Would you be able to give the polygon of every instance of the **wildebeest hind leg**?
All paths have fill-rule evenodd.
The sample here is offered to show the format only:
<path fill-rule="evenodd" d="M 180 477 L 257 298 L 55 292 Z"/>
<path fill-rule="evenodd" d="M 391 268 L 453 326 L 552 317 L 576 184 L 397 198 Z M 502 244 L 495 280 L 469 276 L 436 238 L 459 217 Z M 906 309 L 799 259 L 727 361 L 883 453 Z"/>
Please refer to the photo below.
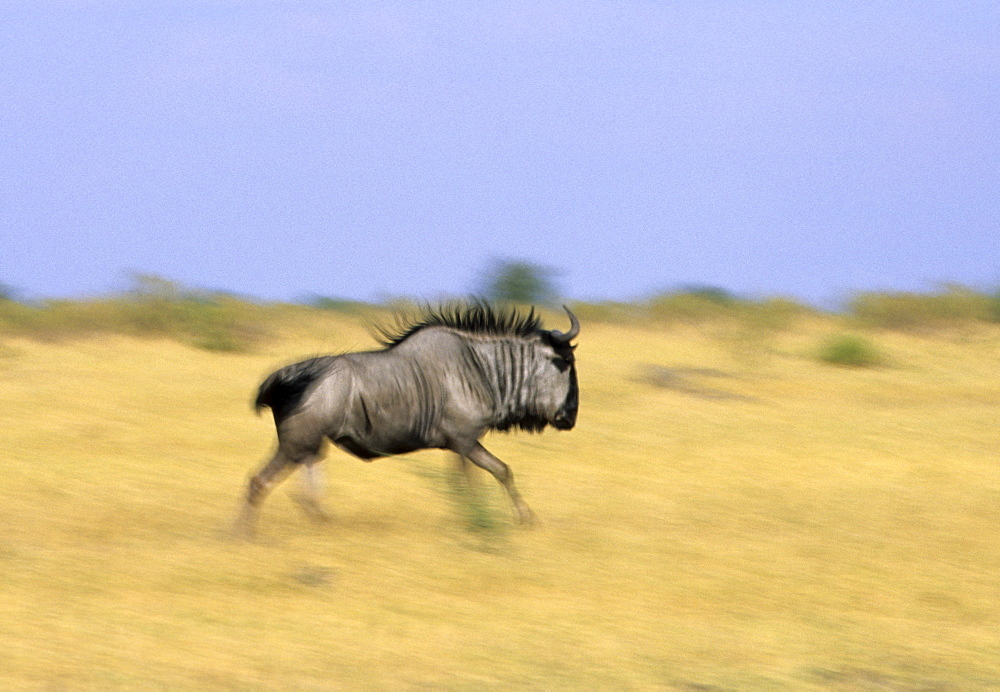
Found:
<path fill-rule="evenodd" d="M 330 516 L 323 507 L 322 499 L 323 493 L 323 475 L 319 465 L 321 457 L 317 455 L 302 463 L 300 475 L 301 481 L 301 490 L 293 496 L 308 516 L 316 522 L 329 522 Z"/>
<path fill-rule="evenodd" d="M 259 507 L 271 490 L 288 476 L 295 468 L 295 459 L 280 446 L 271 460 L 260 469 L 249 481 L 244 501 L 235 526 L 234 532 L 239 536 L 248 537 L 254 534 Z"/>
<path fill-rule="evenodd" d="M 535 515 L 521 497 L 514 483 L 513 474 L 509 466 L 486 450 L 481 444 L 477 443 L 473 449 L 465 455 L 471 462 L 488 471 L 504 486 L 514 506 L 517 522 L 523 525 L 530 525 L 535 523 Z"/>

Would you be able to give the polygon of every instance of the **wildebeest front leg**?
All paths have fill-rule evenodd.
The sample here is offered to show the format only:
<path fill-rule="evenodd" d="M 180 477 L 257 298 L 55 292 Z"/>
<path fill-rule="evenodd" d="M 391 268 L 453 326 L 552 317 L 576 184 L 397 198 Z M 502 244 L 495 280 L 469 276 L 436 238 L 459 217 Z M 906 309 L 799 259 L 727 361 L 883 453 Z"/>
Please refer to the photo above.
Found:
<path fill-rule="evenodd" d="M 491 473 L 505 488 L 514 506 L 517 522 L 523 525 L 532 525 L 535 521 L 535 515 L 523 500 L 513 481 L 513 474 L 509 466 L 490 453 L 478 442 L 473 449 L 464 455 L 473 463 Z"/>
<path fill-rule="evenodd" d="M 471 464 L 467 458 L 461 454 L 455 453 L 454 458 L 455 463 L 454 470 L 455 477 L 457 481 L 463 483 L 468 487 L 472 487 L 474 483 L 475 479 L 473 475 L 473 469 Z"/>

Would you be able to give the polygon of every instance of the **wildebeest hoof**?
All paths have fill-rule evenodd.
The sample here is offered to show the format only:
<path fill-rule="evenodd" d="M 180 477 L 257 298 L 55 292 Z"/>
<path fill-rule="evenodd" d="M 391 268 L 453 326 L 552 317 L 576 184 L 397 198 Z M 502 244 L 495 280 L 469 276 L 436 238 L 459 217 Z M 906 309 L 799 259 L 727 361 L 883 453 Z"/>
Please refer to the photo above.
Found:
<path fill-rule="evenodd" d="M 537 518 L 533 511 L 527 508 L 525 508 L 516 512 L 516 520 L 518 525 L 523 528 L 531 528 L 537 526 L 538 522 Z"/>
<path fill-rule="evenodd" d="M 292 494 L 293 498 L 312 522 L 320 524 L 330 523 L 333 517 L 327 512 L 323 508 L 315 499 L 305 494 Z"/>

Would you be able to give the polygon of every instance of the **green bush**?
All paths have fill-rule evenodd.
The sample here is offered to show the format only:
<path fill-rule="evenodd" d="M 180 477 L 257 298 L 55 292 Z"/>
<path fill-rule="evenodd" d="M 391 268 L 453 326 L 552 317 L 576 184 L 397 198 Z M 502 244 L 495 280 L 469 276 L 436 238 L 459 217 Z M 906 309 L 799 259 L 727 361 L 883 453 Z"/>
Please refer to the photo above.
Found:
<path fill-rule="evenodd" d="M 821 347 L 818 353 L 819 360 L 828 364 L 851 367 L 873 367 L 885 364 L 885 358 L 879 349 L 868 340 L 860 336 L 847 334 L 835 336 L 826 341 Z"/>
<path fill-rule="evenodd" d="M 867 327 L 907 331 L 914 331 L 954 327 L 975 322 L 995 321 L 997 317 L 996 297 L 956 285 L 950 285 L 935 293 L 893 292 L 867 292 L 858 294 L 849 302 L 848 311 L 858 322 Z"/>
<path fill-rule="evenodd" d="M 695 323 L 720 320 L 733 317 L 738 307 L 739 301 L 723 289 L 707 288 L 693 288 L 680 290 L 659 295 L 650 300 L 648 308 L 651 316 L 658 321 Z"/>
<path fill-rule="evenodd" d="M 305 304 L 310 307 L 321 310 L 337 312 L 348 314 L 353 314 L 369 309 L 370 305 L 364 302 L 347 299 L 336 298 L 318 295 L 312 295 L 306 299 Z"/>

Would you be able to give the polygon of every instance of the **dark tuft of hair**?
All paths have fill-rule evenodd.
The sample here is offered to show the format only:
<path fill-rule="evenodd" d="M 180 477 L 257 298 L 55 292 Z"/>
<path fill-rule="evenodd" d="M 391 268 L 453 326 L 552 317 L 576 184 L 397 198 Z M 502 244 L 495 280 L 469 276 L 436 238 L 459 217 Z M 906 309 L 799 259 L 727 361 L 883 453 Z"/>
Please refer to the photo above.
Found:
<path fill-rule="evenodd" d="M 296 411 L 310 386 L 326 373 L 335 357 L 324 356 L 310 359 L 289 365 L 274 372 L 260 385 L 254 404 L 258 414 L 263 407 L 271 407 L 276 423 L 279 423 Z"/>
<path fill-rule="evenodd" d="M 447 327 L 470 334 L 503 337 L 528 337 L 540 330 L 541 320 L 532 307 L 526 314 L 513 307 L 498 307 L 482 300 L 472 300 L 467 302 L 455 302 L 433 307 L 427 305 L 416 318 L 407 320 L 398 317 L 395 326 L 375 326 L 375 335 L 379 342 L 388 348 L 398 345 L 417 332 L 429 327 Z"/>

